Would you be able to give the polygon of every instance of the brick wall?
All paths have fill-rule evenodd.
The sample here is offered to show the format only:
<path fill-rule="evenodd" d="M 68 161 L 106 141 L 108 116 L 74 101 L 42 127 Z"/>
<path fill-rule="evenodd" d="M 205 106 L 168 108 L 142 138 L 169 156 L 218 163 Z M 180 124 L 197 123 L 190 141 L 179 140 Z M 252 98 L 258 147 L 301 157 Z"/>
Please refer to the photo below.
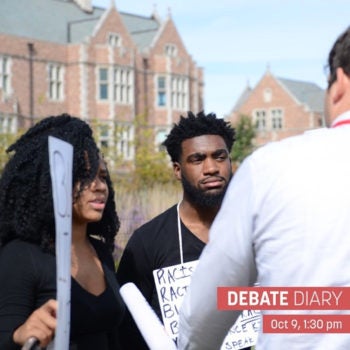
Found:
<path fill-rule="evenodd" d="M 152 47 L 143 52 L 139 51 L 123 23 L 122 19 L 116 8 L 111 7 L 102 17 L 91 36 L 82 43 L 57 44 L 7 35 L 0 34 L 1 45 L 0 56 L 9 57 L 11 62 L 11 92 L 5 99 L 0 87 L 0 113 L 9 113 L 14 111 L 13 100 L 17 103 L 25 125 L 30 125 L 30 104 L 33 103 L 33 110 L 35 119 L 39 119 L 49 115 L 54 115 L 66 112 L 84 119 L 90 119 L 113 120 L 132 123 L 136 114 L 147 114 L 149 123 L 156 126 L 170 125 L 173 121 L 178 120 L 180 114 L 186 113 L 188 109 L 180 110 L 158 107 L 156 101 L 157 93 L 156 78 L 159 73 L 184 75 L 190 80 L 189 93 L 190 97 L 189 108 L 197 112 L 203 108 L 203 72 L 194 62 L 184 46 L 172 19 L 168 18 Z M 133 104 L 119 104 L 109 100 L 98 100 L 98 68 L 102 66 L 111 69 L 115 64 L 131 68 L 134 76 L 134 86 L 135 92 Z M 49 100 L 49 76 L 48 70 L 49 64 L 58 64 L 64 68 L 63 98 L 57 101 Z M 30 92 L 30 65 L 28 45 L 29 41 L 34 46 L 33 64 L 33 90 Z M 108 37 L 110 33 L 116 33 L 121 36 L 122 47 L 111 47 L 108 43 Z M 167 57 L 164 48 L 167 43 L 175 44 L 177 51 L 176 57 Z"/>
<path fill-rule="evenodd" d="M 302 103 L 285 88 L 273 75 L 268 72 L 251 91 L 248 98 L 227 118 L 235 125 L 239 119 L 240 115 L 246 115 L 251 117 L 255 124 L 254 112 L 258 110 L 262 110 L 266 111 L 266 126 L 265 130 L 257 131 L 255 142 L 258 146 L 271 141 L 279 140 L 284 138 L 302 133 L 306 130 L 321 127 L 322 113 L 311 111 L 309 107 Z M 274 109 L 279 109 L 283 112 L 282 129 L 273 129 L 271 123 L 271 111 Z M 266 91 L 269 91 L 270 98 L 266 98 Z"/>

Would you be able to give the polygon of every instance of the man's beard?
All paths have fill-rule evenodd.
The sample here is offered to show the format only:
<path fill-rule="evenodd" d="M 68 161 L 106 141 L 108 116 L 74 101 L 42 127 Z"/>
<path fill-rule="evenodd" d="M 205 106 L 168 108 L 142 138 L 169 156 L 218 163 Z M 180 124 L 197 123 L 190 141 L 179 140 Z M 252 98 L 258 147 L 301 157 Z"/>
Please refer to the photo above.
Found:
<path fill-rule="evenodd" d="M 219 192 L 213 193 L 207 193 L 197 188 L 191 184 L 182 173 L 181 183 L 182 182 L 183 189 L 188 198 L 192 203 L 197 205 L 201 207 L 210 208 L 215 208 L 220 206 L 224 197 L 226 191 L 229 183 L 229 180 L 226 184 Z"/>

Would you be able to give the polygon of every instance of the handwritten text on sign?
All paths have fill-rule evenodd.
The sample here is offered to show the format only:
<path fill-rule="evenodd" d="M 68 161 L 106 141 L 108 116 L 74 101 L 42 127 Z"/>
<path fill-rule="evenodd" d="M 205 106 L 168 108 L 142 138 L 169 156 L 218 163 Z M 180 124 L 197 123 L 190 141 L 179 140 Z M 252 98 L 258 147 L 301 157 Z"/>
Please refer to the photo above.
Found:
<path fill-rule="evenodd" d="M 191 277 L 197 265 L 198 260 L 154 270 L 153 274 L 165 329 L 175 342 L 177 341 L 178 333 L 179 310 L 184 296 L 190 283 Z M 260 326 L 260 313 L 257 311 L 247 310 L 242 313 L 235 324 L 230 330 L 222 345 L 221 350 L 236 350 L 256 344 L 257 336 Z"/>

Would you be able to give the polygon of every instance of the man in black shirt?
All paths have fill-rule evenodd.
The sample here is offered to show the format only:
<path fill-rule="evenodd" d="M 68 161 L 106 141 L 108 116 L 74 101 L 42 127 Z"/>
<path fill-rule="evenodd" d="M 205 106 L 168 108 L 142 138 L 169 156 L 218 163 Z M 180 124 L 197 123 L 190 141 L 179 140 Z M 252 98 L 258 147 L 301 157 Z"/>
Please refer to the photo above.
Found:
<path fill-rule="evenodd" d="M 230 154 L 234 141 L 235 132 L 230 124 L 212 114 L 205 115 L 202 111 L 196 115 L 190 112 L 187 117 L 181 117 L 179 123 L 174 125 L 163 144 L 171 158 L 175 176 L 182 183 L 183 191 L 183 198 L 179 204 L 175 205 L 142 226 L 133 233 L 126 247 L 120 262 L 117 274 L 118 279 L 121 285 L 132 281 L 139 289 L 161 320 L 163 318 L 158 300 L 156 287 L 152 271 L 162 268 L 197 260 L 208 240 L 209 229 L 219 209 L 227 187 L 232 176 L 232 170 Z M 125 324 L 126 343 L 130 349 L 136 350 L 149 349 L 131 320 Z M 131 331 L 135 336 L 130 336 Z"/>

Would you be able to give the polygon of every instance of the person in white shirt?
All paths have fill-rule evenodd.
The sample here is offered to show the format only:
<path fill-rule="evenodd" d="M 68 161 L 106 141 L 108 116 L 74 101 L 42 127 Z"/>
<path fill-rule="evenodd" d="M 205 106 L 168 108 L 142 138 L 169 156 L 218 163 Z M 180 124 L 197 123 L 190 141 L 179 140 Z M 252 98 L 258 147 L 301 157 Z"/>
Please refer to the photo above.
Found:
<path fill-rule="evenodd" d="M 329 84 L 325 98 L 327 114 L 328 128 L 319 129 L 264 146 L 256 151 L 245 160 L 230 183 L 220 210 L 210 230 L 209 241 L 202 254 L 180 311 L 179 350 L 217 350 L 228 330 L 238 316 L 239 312 L 217 311 L 217 286 L 253 286 L 256 282 L 262 287 L 280 286 L 285 287 L 301 286 L 340 287 L 350 286 L 350 72 L 350 26 L 336 41 L 328 56 Z M 350 349 L 350 334 L 334 334 L 327 332 L 320 334 L 275 334 L 260 332 L 256 349 L 272 350 L 289 349 Z M 327 311 L 327 313 L 340 314 L 345 311 Z M 302 313 L 320 313 L 320 311 L 302 311 Z M 268 311 L 277 314 L 283 311 Z"/>

